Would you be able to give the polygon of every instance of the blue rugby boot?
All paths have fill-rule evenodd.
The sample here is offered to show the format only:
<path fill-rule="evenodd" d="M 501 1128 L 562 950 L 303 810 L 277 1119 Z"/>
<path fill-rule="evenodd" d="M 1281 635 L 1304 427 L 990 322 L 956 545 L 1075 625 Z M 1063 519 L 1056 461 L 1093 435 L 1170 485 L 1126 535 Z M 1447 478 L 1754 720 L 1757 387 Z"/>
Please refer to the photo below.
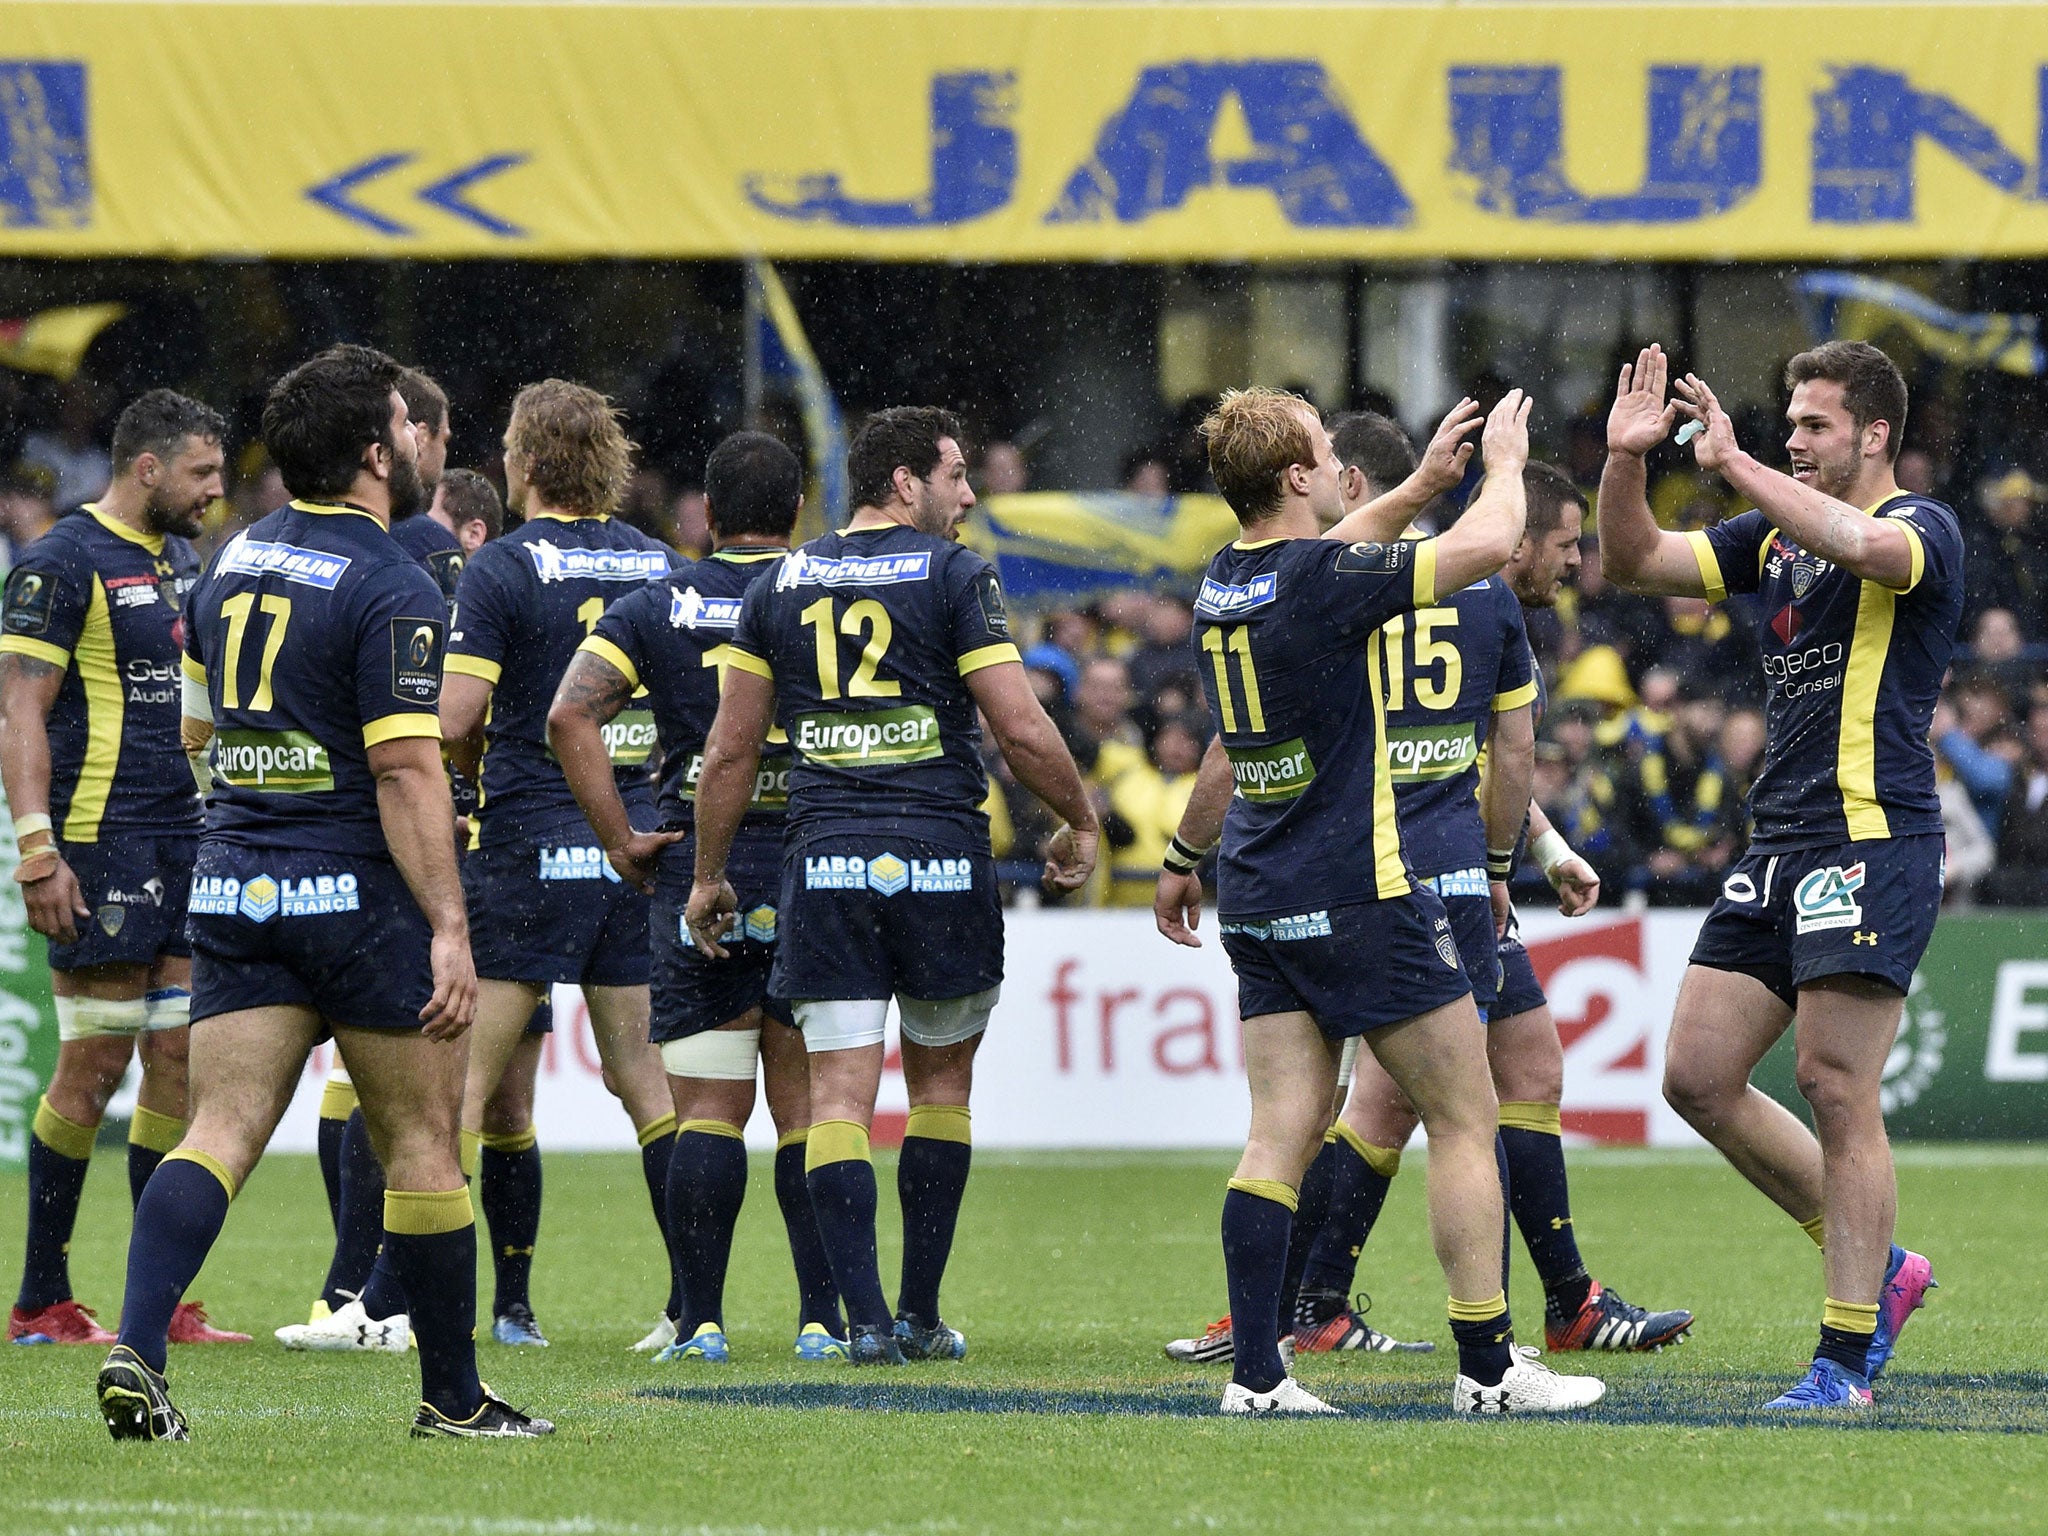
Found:
<path fill-rule="evenodd" d="M 1873 1398 L 1867 1378 L 1850 1371 L 1831 1360 L 1816 1358 L 1805 1378 L 1790 1390 L 1765 1405 L 1766 1410 L 1854 1410 L 1871 1408 Z"/>
<path fill-rule="evenodd" d="M 1897 1338 L 1914 1311 L 1924 1305 L 1926 1291 L 1939 1287 L 1927 1258 L 1894 1244 L 1891 1248 L 1888 1265 L 1880 1295 L 1876 1327 L 1868 1353 L 1867 1375 L 1872 1384 L 1880 1378 L 1895 1350 Z"/>
<path fill-rule="evenodd" d="M 711 1363 L 727 1363 L 730 1358 L 729 1342 L 717 1324 L 707 1321 L 700 1326 L 689 1340 L 679 1339 L 662 1349 L 655 1357 L 655 1363 L 670 1363 L 683 1360 L 701 1360 Z"/>
<path fill-rule="evenodd" d="M 899 1316 L 894 1325 L 894 1336 L 907 1360 L 963 1360 L 967 1352 L 967 1344 L 963 1334 L 940 1321 L 926 1327 L 905 1316 Z"/>
<path fill-rule="evenodd" d="M 847 1342 L 832 1334 L 823 1324 L 814 1321 L 804 1325 L 795 1341 L 794 1352 L 798 1360 L 810 1362 L 833 1361 L 846 1361 L 850 1356 Z"/>
<path fill-rule="evenodd" d="M 549 1348 L 549 1342 L 542 1333 L 529 1306 L 516 1302 L 509 1305 L 504 1313 L 493 1320 L 492 1335 L 495 1341 L 503 1346 Z"/>
<path fill-rule="evenodd" d="M 906 1357 L 899 1340 L 889 1326 L 855 1323 L 850 1326 L 847 1347 L 849 1362 L 854 1365 L 901 1365 L 906 1363 Z"/>

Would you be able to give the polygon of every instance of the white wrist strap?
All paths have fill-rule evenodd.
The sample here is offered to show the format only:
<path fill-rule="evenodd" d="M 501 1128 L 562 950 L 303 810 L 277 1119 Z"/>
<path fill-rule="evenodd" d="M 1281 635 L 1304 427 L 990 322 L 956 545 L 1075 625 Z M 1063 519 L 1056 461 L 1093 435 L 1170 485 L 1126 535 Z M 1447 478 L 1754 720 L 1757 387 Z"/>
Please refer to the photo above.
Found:
<path fill-rule="evenodd" d="M 1551 827 L 1532 841 L 1529 851 L 1547 877 L 1553 876 L 1557 867 L 1567 859 L 1576 857 L 1575 853 L 1560 833 Z"/>

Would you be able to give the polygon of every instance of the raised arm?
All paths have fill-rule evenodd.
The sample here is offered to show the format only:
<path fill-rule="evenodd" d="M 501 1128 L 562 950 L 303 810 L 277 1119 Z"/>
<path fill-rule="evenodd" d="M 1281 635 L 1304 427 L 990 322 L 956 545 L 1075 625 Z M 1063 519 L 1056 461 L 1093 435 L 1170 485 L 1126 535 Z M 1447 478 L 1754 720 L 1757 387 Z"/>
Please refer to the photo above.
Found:
<path fill-rule="evenodd" d="M 31 928 L 63 945 L 77 942 L 77 921 L 92 916 L 75 877 L 58 848 L 49 815 L 50 755 L 46 722 L 69 669 L 44 658 L 11 652 L 0 653 L 0 782 L 4 782 L 6 802 L 16 823 L 20 862 L 17 870 Z"/>
<path fill-rule="evenodd" d="M 1603 575 L 1620 587 L 1635 592 L 1705 597 L 1710 595 L 1694 546 L 1684 536 L 1659 529 L 1648 505 L 1645 456 L 1668 436 L 1679 407 L 1666 401 L 1669 361 L 1655 342 L 1622 367 L 1608 421 L 1608 454 L 1598 493 L 1597 518 Z"/>
<path fill-rule="evenodd" d="M 1443 418 L 1414 471 L 1403 482 L 1347 515 L 1324 536 L 1350 541 L 1391 542 L 1398 539 L 1435 498 L 1461 484 L 1475 445 L 1471 437 L 1483 424 L 1477 402 L 1467 396 Z"/>
<path fill-rule="evenodd" d="M 454 1040 L 474 1021 L 477 987 L 453 835 L 454 810 L 437 740 L 414 734 L 380 742 L 367 748 L 368 765 L 375 778 L 380 821 L 392 857 L 432 931 L 433 995 L 420 1014 L 426 1036 L 435 1040 Z"/>
<path fill-rule="evenodd" d="M 1073 757 L 1033 691 L 1021 662 L 1005 661 L 978 668 L 967 675 L 965 681 L 1015 779 L 1061 817 L 1064 823 L 1049 843 L 1044 879 L 1057 890 L 1079 889 L 1094 871 L 1100 829 L 1096 813 Z"/>
<path fill-rule="evenodd" d="M 1510 390 L 1489 414 L 1481 441 L 1486 474 L 1479 491 L 1456 524 L 1435 539 L 1435 598 L 1453 593 L 1500 570 L 1512 556 L 1525 528 L 1526 504 L 1523 475 L 1528 456 L 1528 423 L 1532 402 L 1519 390 Z"/>
<path fill-rule="evenodd" d="M 694 821 L 696 840 L 695 882 L 685 912 L 691 935 L 702 953 L 722 959 L 727 953 L 719 942 L 731 913 L 737 910 L 737 896 L 725 878 L 726 859 L 754 791 L 761 747 L 775 716 L 775 686 L 765 664 L 749 657 L 728 667 L 715 720 L 707 739 L 697 789 Z"/>
<path fill-rule="evenodd" d="M 1731 420 L 1706 383 L 1690 373 L 1678 385 L 1677 409 L 1704 427 L 1693 443 L 1698 465 L 1717 474 L 1804 549 L 1830 561 L 1858 577 L 1902 593 L 1915 585 L 1924 553 L 1911 527 L 1892 518 L 1877 518 L 1757 461 L 1738 445 Z"/>
<path fill-rule="evenodd" d="M 613 868 L 626 882 L 651 895 L 660 851 L 688 834 L 634 830 L 621 797 L 602 730 L 627 704 L 638 681 L 592 649 L 581 649 L 573 655 L 552 703 L 546 725 L 548 742 L 577 801 Z"/>

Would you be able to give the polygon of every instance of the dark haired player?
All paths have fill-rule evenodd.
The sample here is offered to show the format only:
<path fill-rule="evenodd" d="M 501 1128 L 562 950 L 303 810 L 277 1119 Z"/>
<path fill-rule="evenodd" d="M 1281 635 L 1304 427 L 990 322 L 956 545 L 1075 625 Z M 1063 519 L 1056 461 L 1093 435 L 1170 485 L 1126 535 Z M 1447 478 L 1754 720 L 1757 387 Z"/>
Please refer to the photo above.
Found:
<path fill-rule="evenodd" d="M 1830 342 L 1787 364 L 1790 476 L 1765 467 L 1742 450 L 1710 387 L 1689 374 L 1666 403 L 1667 359 L 1654 344 L 1620 372 L 1597 511 L 1607 575 L 1628 590 L 1721 599 L 1754 592 L 1767 619 L 1758 638 L 1768 690 L 1765 755 L 1749 801 L 1755 833 L 1702 927 L 1677 1003 L 1666 1056 L 1665 1094 L 1676 1110 L 1823 1247 L 1826 1294 L 1818 1351 L 1805 1379 L 1767 1406 L 1795 1410 L 1862 1408 L 1932 1280 L 1928 1260 L 1893 1243 L 1897 1193 L 1879 1094 L 1884 1066 L 1943 895 L 1944 837 L 1928 734 L 1963 604 L 1961 530 L 1948 506 L 1899 489 L 1893 474 L 1908 411 L 1906 384 L 1891 359 L 1865 342 Z M 1643 458 L 1682 416 L 1698 426 L 1695 457 L 1756 507 L 1701 533 L 1662 532 L 1647 507 Z M 1798 1083 L 1813 1112 L 1814 1132 L 1749 1082 L 1751 1071 L 1789 1026 L 1794 1027 Z"/>
<path fill-rule="evenodd" d="M 811 1203 L 804 1167 L 810 1120 L 808 1065 L 788 1004 L 767 989 L 775 951 L 790 760 L 781 733 L 774 733 L 726 867 L 740 901 L 721 961 L 699 954 L 683 921 L 696 851 L 689 836 L 674 844 L 634 828 L 613 776 L 603 734 L 644 684 L 663 753 L 659 806 L 662 833 L 689 832 L 703 757 L 745 592 L 756 580 L 773 577 L 803 503 L 801 466 L 789 447 L 762 432 L 740 432 L 725 439 L 708 458 L 705 483 L 711 555 L 614 603 L 569 665 L 549 716 L 549 740 L 606 856 L 624 880 L 651 892 L 651 1037 L 661 1050 L 679 1123 L 667 1183 L 668 1216 L 683 1312 L 658 1360 L 727 1360 L 723 1286 L 748 1173 L 743 1129 L 753 1111 L 757 1063 L 778 1138 L 773 1180 L 798 1278 L 800 1312 L 794 1353 L 803 1360 L 845 1359 L 844 1325 Z"/>
<path fill-rule="evenodd" d="M 121 412 L 112 439 L 113 480 L 100 500 L 75 510 L 24 551 L 8 578 L 0 626 L 0 766 L 20 853 L 18 880 L 30 925 L 47 939 L 60 1039 L 55 1073 L 34 1117 L 28 1157 L 29 1220 L 22 1284 L 7 1327 L 14 1344 L 113 1342 L 72 1295 L 67 1255 L 97 1129 L 110 1098 L 138 1051 L 144 1072 L 129 1134 L 129 1182 L 134 1200 L 185 1130 L 190 963 L 183 922 L 201 811 L 178 739 L 178 665 L 185 601 L 199 571 L 192 544 L 208 504 L 222 493 L 224 423 L 210 407 L 161 388 L 142 395 Z M 170 1321 L 171 1342 L 243 1342 L 247 1336 L 211 1329 L 197 1303 L 182 1303 Z"/>
<path fill-rule="evenodd" d="M 776 723 L 787 733 L 794 759 L 770 995 L 790 999 L 809 1054 L 812 1117 L 805 1162 L 817 1221 L 849 1323 L 849 1357 L 857 1364 L 965 1356 L 966 1339 L 939 1318 L 938 1296 L 969 1172 L 972 1060 L 1001 988 L 1003 925 L 987 826 L 977 707 L 1019 781 L 1067 821 L 1050 842 L 1046 879 L 1061 889 L 1076 889 L 1093 870 L 1098 824 L 1072 757 L 1031 689 L 1012 639 L 995 570 L 954 540 L 973 501 L 955 418 L 943 410 L 905 406 L 871 415 L 849 449 L 849 487 L 856 511 L 845 528 L 801 546 L 746 595 L 698 785 L 696 878 L 686 911 L 693 938 L 706 954 L 721 959 L 739 905 L 730 853 L 757 786 L 762 744 Z M 885 1020 L 892 995 L 899 1007 L 910 1114 L 897 1177 L 904 1224 L 902 1283 L 893 1320 L 879 1279 L 869 1130 L 884 1059 Z"/>
<path fill-rule="evenodd" d="M 135 1215 L 120 1338 L 98 1375 L 99 1409 L 114 1439 L 188 1439 L 162 1374 L 169 1317 L 218 1236 L 231 1200 L 260 1157 L 314 1045 L 330 1031 L 354 1081 L 386 1177 L 385 1240 L 410 1305 L 423 1378 L 414 1436 L 501 1437 L 546 1434 L 553 1426 L 504 1405 L 479 1383 L 474 1357 L 475 1223 L 456 1155 L 464 1050 L 476 992 L 436 715 L 446 608 L 432 581 L 388 537 L 389 516 L 419 497 L 415 443 L 391 358 L 364 347 L 336 346 L 286 374 L 265 399 L 263 438 L 294 499 L 226 544 L 191 599 L 183 663 L 186 745 L 208 756 L 213 788 L 193 876 L 189 931 L 194 955 L 191 1129 L 153 1174 Z"/>

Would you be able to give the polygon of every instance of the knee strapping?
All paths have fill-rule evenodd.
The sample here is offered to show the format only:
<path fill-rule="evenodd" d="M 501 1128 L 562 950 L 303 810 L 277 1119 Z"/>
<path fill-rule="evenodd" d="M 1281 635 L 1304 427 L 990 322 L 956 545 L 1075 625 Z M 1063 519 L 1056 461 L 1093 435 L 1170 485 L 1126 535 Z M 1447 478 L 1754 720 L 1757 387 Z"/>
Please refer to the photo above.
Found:
<path fill-rule="evenodd" d="M 190 1023 L 191 991 L 181 987 L 166 987 L 149 992 L 144 1000 L 146 1012 L 144 1029 L 151 1031 L 188 1027 Z"/>
<path fill-rule="evenodd" d="M 999 985 L 965 997 L 933 1001 L 899 997 L 898 1002 L 904 1038 L 925 1047 L 939 1048 L 962 1043 L 982 1033 L 1001 995 Z"/>
<path fill-rule="evenodd" d="M 670 1076 L 725 1081 L 753 1081 L 756 1075 L 761 1029 L 711 1029 L 683 1039 L 663 1042 L 659 1048 L 665 1070 Z"/>
<path fill-rule="evenodd" d="M 148 1003 L 142 998 L 119 1000 L 72 996 L 54 998 L 60 1041 L 72 1041 L 111 1036 L 133 1037 L 142 1033 L 148 1025 Z"/>

